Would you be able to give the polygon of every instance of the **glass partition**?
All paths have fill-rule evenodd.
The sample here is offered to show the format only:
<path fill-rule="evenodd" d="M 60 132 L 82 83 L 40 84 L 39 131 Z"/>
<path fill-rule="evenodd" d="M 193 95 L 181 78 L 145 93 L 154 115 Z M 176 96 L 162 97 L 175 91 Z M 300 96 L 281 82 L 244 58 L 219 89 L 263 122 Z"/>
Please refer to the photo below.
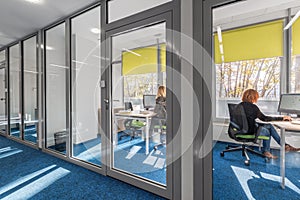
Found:
<path fill-rule="evenodd" d="M 7 123 L 6 104 L 6 95 L 7 91 L 6 86 L 6 68 L 7 64 L 6 59 L 6 51 L 4 50 L 0 52 L 0 133 L 5 134 L 7 134 Z"/>
<path fill-rule="evenodd" d="M 255 113 L 248 110 L 245 111 L 245 115 L 237 113 L 229 103 L 237 104 L 241 102 L 244 90 L 249 88 L 257 90 L 259 97 L 256 105 L 266 115 L 277 115 L 278 103 L 281 93 L 285 93 L 286 84 L 294 84 L 294 90 L 297 85 L 297 79 L 299 67 L 295 67 L 293 72 L 294 78 L 291 83 L 286 82 L 286 69 L 291 66 L 286 66 L 285 50 L 284 46 L 290 42 L 284 37 L 289 33 L 284 28 L 291 4 L 283 8 L 280 1 L 272 1 L 268 2 L 251 0 L 247 1 L 238 1 L 231 5 L 225 0 L 219 2 L 225 5 L 216 7 L 212 11 L 212 53 L 214 61 L 213 85 L 214 85 L 212 97 L 215 102 L 216 118 L 212 120 L 213 140 L 213 164 L 212 168 L 213 178 L 213 191 L 214 199 L 235 199 L 264 199 L 265 192 L 257 192 L 257 186 L 263 182 L 270 187 L 274 197 L 281 196 L 283 191 L 280 187 L 281 181 L 285 179 L 286 185 L 284 198 L 287 199 L 299 194 L 299 174 L 292 173 L 299 168 L 294 161 L 299 156 L 299 152 L 290 152 L 285 154 L 282 150 L 286 147 L 279 144 L 277 133 L 282 136 L 281 140 L 291 145 L 298 147 L 300 142 L 295 135 L 288 131 L 282 134 L 271 125 L 274 123 L 254 123 L 249 129 L 265 129 L 264 133 L 271 137 L 256 140 L 244 136 L 252 133 L 239 134 L 240 121 L 236 119 L 238 116 L 250 126 L 242 117 L 249 118 L 254 117 Z M 295 57 L 300 55 L 298 34 L 292 36 L 296 43 L 292 43 Z M 229 117 L 229 109 L 231 112 L 230 121 L 224 119 Z M 268 159 L 264 156 L 270 157 L 270 153 L 275 156 Z M 234 187 L 235 192 L 223 192 L 232 190 Z M 296 57 L 293 66 L 298 62 Z M 281 178 L 282 173 L 285 174 L 285 178 Z M 245 99 L 253 98 L 246 95 Z M 264 135 L 261 131 L 257 134 Z M 292 185 L 296 187 L 287 186 Z"/>
<path fill-rule="evenodd" d="M 31 142 L 36 143 L 37 139 L 38 114 L 37 99 L 37 85 L 38 75 L 36 55 L 37 55 L 37 40 L 36 36 L 32 37 L 33 38 L 28 39 L 23 42 L 23 48 L 24 54 L 23 52 L 24 70 L 24 98 L 23 102 L 24 108 L 24 139 Z"/>
<path fill-rule="evenodd" d="M 108 1 L 108 21 L 109 23 L 129 16 L 143 11 L 160 5 L 169 2 L 173 1 L 171 0 L 150 0 L 152 1 L 146 0 L 110 0 L 112 1 Z"/>
<path fill-rule="evenodd" d="M 68 67 L 66 66 L 65 31 L 65 22 L 46 31 L 45 34 L 46 41 L 43 47 L 45 51 L 46 69 L 45 67 L 46 77 L 46 140 L 46 147 L 57 151 L 61 153 L 65 154 L 66 150 L 66 141 L 67 137 L 66 132 L 66 105 L 67 101 L 66 96 L 66 87 Z"/>
<path fill-rule="evenodd" d="M 101 165 L 101 134 L 100 119 L 101 114 L 100 99 L 100 91 L 99 82 L 101 77 L 100 72 L 101 55 L 100 54 L 100 7 L 97 7 L 72 19 L 71 24 L 72 29 L 71 32 L 72 73 L 72 127 L 73 125 L 72 138 L 73 156 L 81 160 L 92 163 L 97 165 Z"/>
<path fill-rule="evenodd" d="M 21 109 L 20 105 L 21 99 L 21 75 L 20 50 L 20 46 L 21 45 L 17 44 L 9 48 L 9 84 L 10 90 L 9 88 L 10 98 L 10 135 L 16 137 L 21 137 L 20 131 L 21 129 Z"/>
<path fill-rule="evenodd" d="M 166 185 L 166 176 L 167 170 L 166 161 L 167 157 L 166 136 L 167 131 L 166 122 L 166 101 L 164 92 L 160 93 L 162 102 L 157 97 L 159 86 L 163 87 L 166 70 L 166 23 L 161 23 L 151 26 L 129 31 L 112 37 L 112 75 L 111 80 L 112 88 L 112 130 L 111 141 L 113 145 L 112 154 L 112 168 L 118 170 L 153 181 L 162 185 Z"/>

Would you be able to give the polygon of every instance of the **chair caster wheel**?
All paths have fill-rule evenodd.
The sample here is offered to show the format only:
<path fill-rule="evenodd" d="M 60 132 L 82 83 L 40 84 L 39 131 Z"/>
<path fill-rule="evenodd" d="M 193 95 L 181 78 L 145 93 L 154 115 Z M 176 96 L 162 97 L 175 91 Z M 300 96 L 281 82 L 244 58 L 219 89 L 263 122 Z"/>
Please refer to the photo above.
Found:
<path fill-rule="evenodd" d="M 245 160 L 244 164 L 247 166 L 251 165 L 250 164 L 250 161 L 249 160 Z"/>
<path fill-rule="evenodd" d="M 266 157 L 265 160 L 266 163 L 269 163 L 270 162 L 270 158 Z"/>
<path fill-rule="evenodd" d="M 220 156 L 223 157 L 224 157 L 224 152 L 220 152 Z"/>

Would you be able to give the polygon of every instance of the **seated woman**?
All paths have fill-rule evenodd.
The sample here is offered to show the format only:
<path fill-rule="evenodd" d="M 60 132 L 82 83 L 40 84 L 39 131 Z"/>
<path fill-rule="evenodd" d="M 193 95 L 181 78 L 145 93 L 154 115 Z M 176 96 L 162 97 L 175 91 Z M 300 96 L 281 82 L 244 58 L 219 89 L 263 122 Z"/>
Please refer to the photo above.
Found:
<path fill-rule="evenodd" d="M 291 116 L 276 117 L 268 116 L 263 114 L 255 103 L 257 103 L 259 96 L 258 92 L 256 90 L 252 89 L 248 89 L 243 92 L 241 105 L 243 106 L 247 118 L 249 129 L 248 131 L 251 132 L 255 133 L 258 129 L 258 125 L 255 120 L 257 118 L 263 121 L 272 121 L 291 120 Z M 269 124 L 263 124 L 261 130 L 259 134 L 263 136 L 269 136 L 270 140 L 263 140 L 263 146 L 262 150 L 265 156 L 269 158 L 275 159 L 279 157 L 270 154 L 270 148 L 271 137 L 273 137 L 276 142 L 280 145 L 280 137 L 277 132 L 273 125 Z M 300 148 L 295 148 L 288 144 L 285 145 L 285 150 L 288 151 L 296 151 L 300 150 Z"/>
<path fill-rule="evenodd" d="M 166 110 L 166 90 L 165 86 L 159 86 L 156 97 L 156 104 L 153 112 L 157 114 L 152 118 L 150 128 L 150 133 L 152 133 L 155 125 L 166 125 L 166 119 L 167 115 Z"/>
<path fill-rule="evenodd" d="M 156 107 L 160 108 L 160 110 L 156 110 L 156 112 L 154 111 L 158 115 L 164 115 L 161 117 L 165 118 L 166 110 L 166 90 L 165 86 L 159 86 L 156 97 Z"/>

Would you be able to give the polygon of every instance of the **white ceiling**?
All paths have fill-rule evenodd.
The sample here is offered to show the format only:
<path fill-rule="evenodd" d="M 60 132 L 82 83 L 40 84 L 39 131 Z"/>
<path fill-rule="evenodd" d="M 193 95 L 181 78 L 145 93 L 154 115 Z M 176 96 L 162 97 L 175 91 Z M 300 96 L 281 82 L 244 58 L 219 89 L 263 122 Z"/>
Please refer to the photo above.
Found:
<path fill-rule="evenodd" d="M 35 4 L 29 2 L 25 0 L 0 0 L 0 48 L 25 36 L 31 34 L 48 25 L 54 22 L 71 14 L 80 9 L 89 5 L 98 0 L 39 0 L 40 3 Z"/>
<path fill-rule="evenodd" d="M 56 21 L 69 15 L 74 12 L 99 0 L 35 0 L 41 2 L 38 4 L 30 3 L 25 0 L 0 0 L 0 48 L 4 46 L 39 30 Z M 237 3 L 214 9 L 213 22 L 214 20 L 214 26 L 220 25 L 224 29 L 241 26 L 266 20 L 282 17 L 287 15 L 287 8 L 293 8 L 293 13 L 297 12 L 300 8 L 300 0 L 248 0 Z"/>
<path fill-rule="evenodd" d="M 246 0 L 248 1 L 243 1 L 232 4 L 214 9 L 213 14 L 213 23 L 214 27 L 219 26 L 223 29 L 228 29 L 236 27 L 248 25 L 270 20 L 286 17 L 288 14 L 288 10 L 290 7 L 293 15 L 300 9 L 300 0 Z"/>

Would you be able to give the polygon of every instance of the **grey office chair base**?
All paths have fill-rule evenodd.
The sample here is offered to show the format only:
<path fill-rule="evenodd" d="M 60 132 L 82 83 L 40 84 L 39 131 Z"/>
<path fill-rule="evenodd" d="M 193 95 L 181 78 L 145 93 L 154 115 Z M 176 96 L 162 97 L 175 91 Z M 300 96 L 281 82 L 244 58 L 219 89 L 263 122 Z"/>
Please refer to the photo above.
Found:
<path fill-rule="evenodd" d="M 254 150 L 253 149 L 249 147 L 244 144 L 242 144 L 242 146 L 237 147 L 233 147 L 233 148 L 230 146 L 226 147 L 226 150 L 225 150 L 221 152 L 220 151 L 220 156 L 223 157 L 224 157 L 226 151 L 227 152 L 242 151 L 242 156 L 245 156 L 246 157 L 246 161 L 245 159 L 244 163 L 247 167 L 248 166 L 250 165 L 250 159 L 247 152 L 249 152 L 257 155 L 266 159 L 264 160 L 267 162 L 269 162 L 269 158 L 268 158 L 263 154 Z"/>
<path fill-rule="evenodd" d="M 159 147 L 166 145 L 165 141 L 164 143 L 162 143 L 158 144 L 153 147 L 155 151 L 158 150 Z"/>
<path fill-rule="evenodd" d="M 123 131 L 125 134 L 120 135 L 118 140 L 122 140 L 124 136 L 125 137 L 130 137 L 130 141 L 134 139 L 138 136 L 142 134 L 138 132 L 142 132 L 139 130 L 132 131 L 134 130 L 132 130 L 128 133 L 127 133 Z"/>

